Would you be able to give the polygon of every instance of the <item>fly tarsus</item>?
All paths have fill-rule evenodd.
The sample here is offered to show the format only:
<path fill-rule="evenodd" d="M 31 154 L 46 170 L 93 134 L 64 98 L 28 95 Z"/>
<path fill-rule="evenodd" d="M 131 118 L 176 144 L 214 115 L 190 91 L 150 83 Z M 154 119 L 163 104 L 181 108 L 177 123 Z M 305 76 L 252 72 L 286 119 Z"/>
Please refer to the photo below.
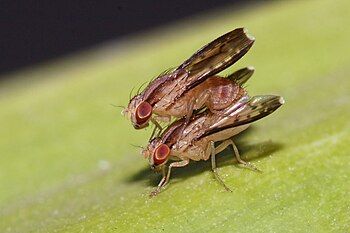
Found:
<path fill-rule="evenodd" d="M 165 171 L 165 167 L 162 168 L 162 171 L 163 177 L 158 186 L 155 190 L 150 193 L 150 197 L 153 197 L 157 195 L 168 183 L 170 178 L 171 170 L 174 167 L 183 167 L 189 164 L 189 159 L 185 160 L 179 161 L 178 162 L 174 162 L 170 164 L 166 175 Z"/>
<path fill-rule="evenodd" d="M 218 182 L 224 187 L 226 191 L 231 192 L 233 191 L 224 183 L 224 182 L 219 175 L 217 171 L 215 156 L 217 154 L 215 150 L 214 140 L 210 142 L 211 150 L 211 158 L 212 170 L 215 177 Z"/>
<path fill-rule="evenodd" d="M 218 153 L 222 151 L 227 147 L 230 145 L 233 147 L 234 154 L 239 164 L 241 164 L 247 168 L 254 171 L 262 173 L 263 172 L 254 165 L 249 162 L 244 161 L 241 157 L 237 147 L 235 144 L 232 139 L 228 139 L 224 141 L 216 148 L 218 150 L 217 154 Z"/>
<path fill-rule="evenodd" d="M 166 174 L 165 168 L 166 170 L 165 164 L 162 168 L 161 173 L 162 171 L 162 178 L 160 182 L 159 183 L 157 188 L 151 192 L 149 196 L 152 197 L 156 196 L 166 184 L 165 185 L 167 175 Z"/>

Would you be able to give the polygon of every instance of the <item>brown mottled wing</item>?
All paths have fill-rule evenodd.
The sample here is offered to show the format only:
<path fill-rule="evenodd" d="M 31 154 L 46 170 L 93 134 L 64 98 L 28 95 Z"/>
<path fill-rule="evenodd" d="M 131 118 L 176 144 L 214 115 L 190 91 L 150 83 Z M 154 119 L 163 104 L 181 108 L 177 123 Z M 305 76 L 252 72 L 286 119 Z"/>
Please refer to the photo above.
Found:
<path fill-rule="evenodd" d="M 180 80 L 180 86 L 185 87 L 185 91 L 192 88 L 198 84 L 205 80 L 205 78 L 214 75 L 235 63 L 237 61 L 246 54 L 253 44 L 255 39 L 248 35 L 247 34 L 245 28 L 238 28 L 216 39 L 199 50 L 181 65 L 176 69 L 179 71 L 185 71 L 188 75 Z"/>
<path fill-rule="evenodd" d="M 152 81 L 145 89 L 142 95 L 143 100 L 146 100 L 150 102 L 155 101 L 155 97 L 160 93 L 169 93 L 170 90 L 165 91 L 167 82 L 176 82 L 176 86 L 172 91 L 177 93 L 176 97 L 180 96 L 185 92 L 202 82 L 207 78 L 225 69 L 233 64 L 246 54 L 253 44 L 255 39 L 249 36 L 248 36 L 244 28 L 238 28 L 214 40 L 199 50 L 177 68 L 165 74 L 161 75 Z"/>
<path fill-rule="evenodd" d="M 196 138 L 197 140 L 210 135 L 214 134 L 223 130 L 251 123 L 260 119 L 270 114 L 280 107 L 284 102 L 283 98 L 279 96 L 269 95 L 263 95 L 261 96 L 255 96 L 251 98 L 248 102 L 241 107 L 227 114 L 223 114 L 222 118 L 216 122 L 213 126 L 209 127 L 202 135 Z"/>

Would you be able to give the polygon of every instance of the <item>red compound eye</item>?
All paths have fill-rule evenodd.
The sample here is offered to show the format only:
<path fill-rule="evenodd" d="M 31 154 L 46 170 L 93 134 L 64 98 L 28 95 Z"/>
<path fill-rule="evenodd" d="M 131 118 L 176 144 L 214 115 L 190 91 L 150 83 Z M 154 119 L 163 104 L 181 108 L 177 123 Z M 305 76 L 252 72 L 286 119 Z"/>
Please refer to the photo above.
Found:
<path fill-rule="evenodd" d="M 168 157 L 170 153 L 170 149 L 166 144 L 162 144 L 156 148 L 153 159 L 154 161 L 154 165 L 159 165 L 165 162 Z"/>
<path fill-rule="evenodd" d="M 152 113 L 152 106 L 147 102 L 143 102 L 137 107 L 136 112 L 136 118 L 137 124 L 141 125 L 142 124 L 146 122 L 147 122 L 150 117 Z"/>

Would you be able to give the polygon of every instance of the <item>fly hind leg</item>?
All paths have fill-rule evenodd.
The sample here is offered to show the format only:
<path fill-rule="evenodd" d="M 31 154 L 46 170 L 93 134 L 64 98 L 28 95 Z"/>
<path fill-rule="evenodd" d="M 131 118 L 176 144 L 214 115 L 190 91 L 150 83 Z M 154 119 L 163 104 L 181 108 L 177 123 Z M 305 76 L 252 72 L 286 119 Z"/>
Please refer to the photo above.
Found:
<path fill-rule="evenodd" d="M 207 109 L 208 107 L 210 111 L 211 109 L 211 105 L 207 104 L 209 99 L 211 98 L 211 93 L 209 90 L 205 90 L 198 98 L 194 98 L 188 103 L 186 111 L 185 121 L 182 127 L 181 134 L 182 134 L 188 123 L 189 123 L 194 110 L 197 108 L 201 108 L 202 106 L 206 105 Z"/>
<path fill-rule="evenodd" d="M 219 153 L 219 152 L 216 151 L 215 146 L 213 141 L 209 142 L 211 143 L 211 158 L 212 170 L 215 177 L 218 181 L 227 191 L 232 192 L 232 190 L 227 186 L 226 185 L 223 181 L 219 175 L 217 171 L 216 164 L 215 155 Z"/>
<path fill-rule="evenodd" d="M 185 120 L 184 125 L 183 123 L 180 135 L 182 135 L 183 132 L 190 121 L 194 110 L 199 107 L 199 108 L 204 105 L 206 105 L 209 109 L 209 105 L 207 103 L 208 101 L 211 97 L 211 92 L 207 90 L 206 89 L 198 98 L 190 100 L 187 106 Z M 210 108 L 209 110 L 211 110 Z"/>
<path fill-rule="evenodd" d="M 262 171 L 252 164 L 243 160 L 240 155 L 238 150 L 232 139 L 228 139 L 224 141 L 217 147 L 216 148 L 216 153 L 218 153 L 224 150 L 224 149 L 230 145 L 232 145 L 234 152 L 236 158 L 238 162 L 239 163 L 250 169 L 255 171 L 262 172 Z"/>
<path fill-rule="evenodd" d="M 197 97 L 199 98 L 192 99 L 189 104 L 187 108 L 186 118 L 186 122 L 189 122 L 190 118 L 192 115 L 195 108 L 198 109 L 205 105 L 209 110 L 212 110 L 212 105 L 211 105 L 209 100 L 212 96 L 212 93 L 208 90 L 206 90 Z"/>

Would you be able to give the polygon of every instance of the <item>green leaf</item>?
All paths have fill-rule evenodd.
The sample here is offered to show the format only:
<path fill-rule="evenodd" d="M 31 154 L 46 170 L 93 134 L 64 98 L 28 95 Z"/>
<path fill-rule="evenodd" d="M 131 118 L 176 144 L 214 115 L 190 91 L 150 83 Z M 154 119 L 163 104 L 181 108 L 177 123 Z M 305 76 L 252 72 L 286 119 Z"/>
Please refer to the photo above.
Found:
<path fill-rule="evenodd" d="M 81 53 L 63 60 L 10 74 L 11 78 L 0 82 L 0 232 L 236 232 L 347 232 L 350 228 L 350 93 L 349 16 L 350 2 L 345 0 L 329 1 L 274 2 L 237 11 L 231 7 L 182 21 L 171 26 L 135 36 L 117 44 L 112 44 Z M 119 114 L 120 110 L 109 104 L 127 105 L 129 91 L 147 81 L 169 67 L 175 66 L 187 58 L 198 48 L 220 35 L 239 26 L 246 26 L 257 41 L 251 50 L 233 69 L 254 65 L 257 71 L 247 85 L 251 95 L 266 94 L 277 94 L 285 97 L 286 103 L 272 115 L 256 123 L 247 131 L 235 139 L 242 156 L 262 170 L 260 174 L 238 166 L 231 151 L 227 149 L 218 157 L 219 172 L 227 185 L 233 189 L 232 193 L 226 192 L 214 178 L 208 161 L 194 162 L 185 168 L 174 169 L 169 186 L 157 197 L 150 199 L 147 194 L 156 186 L 161 176 L 152 172 L 138 150 L 130 144 L 145 145 L 151 131 L 137 131 Z"/>

